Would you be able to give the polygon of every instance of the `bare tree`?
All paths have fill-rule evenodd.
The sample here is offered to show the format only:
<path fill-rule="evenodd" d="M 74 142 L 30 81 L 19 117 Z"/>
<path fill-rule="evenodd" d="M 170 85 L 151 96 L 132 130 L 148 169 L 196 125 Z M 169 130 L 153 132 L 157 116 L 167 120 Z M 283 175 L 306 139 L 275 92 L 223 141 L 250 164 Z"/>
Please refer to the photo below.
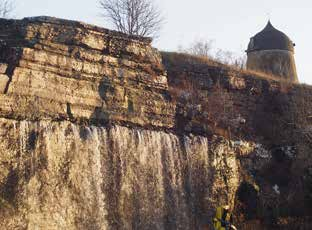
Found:
<path fill-rule="evenodd" d="M 187 48 L 180 47 L 177 49 L 181 52 L 182 52 L 201 57 L 207 58 L 214 61 L 228 65 L 230 65 L 240 69 L 244 69 L 246 65 L 246 55 L 238 55 L 230 51 L 225 51 L 221 49 L 215 49 L 213 46 L 214 41 L 212 40 L 207 40 L 201 39 L 195 41 Z"/>
<path fill-rule="evenodd" d="M 14 9 L 14 5 L 12 0 L 0 0 L 0 17 L 3 18 L 8 18 Z"/>
<path fill-rule="evenodd" d="M 189 53 L 197 56 L 206 57 L 211 57 L 212 55 L 213 40 L 197 40 L 199 41 L 195 41 L 189 48 L 188 51 Z"/>
<path fill-rule="evenodd" d="M 221 49 L 218 49 L 215 54 L 214 57 L 215 60 L 224 64 L 233 66 L 240 69 L 245 69 L 246 67 L 246 55 L 242 55 L 240 56 L 230 51 L 225 51 Z"/>
<path fill-rule="evenodd" d="M 178 48 L 180 52 L 182 52 L 193 55 L 202 57 L 211 58 L 213 57 L 212 50 L 213 52 L 213 40 L 208 40 L 201 39 L 194 41 L 188 48 L 184 48 L 181 46 Z"/>
<path fill-rule="evenodd" d="M 157 37 L 164 20 L 161 14 L 159 9 L 153 4 L 152 0 L 99 0 L 100 6 L 104 11 L 102 15 L 109 20 L 118 31 L 132 35 L 143 36 Z"/>

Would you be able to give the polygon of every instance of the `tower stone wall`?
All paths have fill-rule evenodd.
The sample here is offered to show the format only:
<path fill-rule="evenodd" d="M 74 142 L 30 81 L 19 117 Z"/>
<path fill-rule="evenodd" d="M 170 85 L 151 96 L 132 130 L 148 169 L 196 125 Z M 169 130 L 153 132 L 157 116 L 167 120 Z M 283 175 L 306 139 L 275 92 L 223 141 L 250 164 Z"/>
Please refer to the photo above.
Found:
<path fill-rule="evenodd" d="M 251 38 L 248 46 L 247 53 L 247 67 L 248 69 L 262 72 L 274 75 L 280 77 L 285 80 L 296 83 L 298 82 L 295 60 L 294 55 L 294 44 L 287 35 L 273 27 L 270 21 L 269 21 L 264 29 Z"/>
<path fill-rule="evenodd" d="M 288 80 L 292 82 L 298 82 L 298 77 L 297 75 L 295 61 L 293 53 L 291 51 L 283 50 L 260 50 L 256 52 L 252 52 L 248 54 L 247 64 L 247 68 L 257 71 L 263 72 L 277 76 L 279 76 L 283 79 Z"/>

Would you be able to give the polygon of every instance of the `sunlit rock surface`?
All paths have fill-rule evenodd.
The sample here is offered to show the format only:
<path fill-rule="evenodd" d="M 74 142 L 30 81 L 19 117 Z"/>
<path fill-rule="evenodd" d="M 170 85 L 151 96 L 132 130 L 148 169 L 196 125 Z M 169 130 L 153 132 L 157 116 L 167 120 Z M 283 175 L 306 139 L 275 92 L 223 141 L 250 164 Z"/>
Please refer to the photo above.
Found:
<path fill-rule="evenodd" d="M 186 55 L 165 53 L 161 54 L 152 47 L 150 39 L 129 36 L 116 32 L 78 22 L 46 17 L 38 17 L 19 20 L 0 20 L 0 224 L 8 229 L 194 229 L 211 228 L 211 222 L 216 206 L 230 204 L 235 223 L 241 229 L 311 229 L 312 179 L 312 163 L 310 155 L 312 148 L 312 114 L 311 87 L 258 78 L 226 66 L 215 65 Z"/>
<path fill-rule="evenodd" d="M 200 136 L 178 136 L 160 131 L 151 131 L 115 126 L 107 128 L 91 126 L 78 126 L 69 122 L 53 122 L 45 121 L 39 122 L 17 121 L 0 119 L 1 134 L 0 157 L 1 185 L 1 223 L 11 229 L 85 229 L 192 229 L 199 226 L 199 216 L 212 217 L 213 207 L 221 202 L 232 203 L 239 183 L 239 164 L 235 156 L 235 149 L 230 147 L 230 143 L 216 137 L 210 140 Z"/>
<path fill-rule="evenodd" d="M 47 118 L 56 120 L 69 119 L 78 121 L 89 120 L 104 123 L 110 121 L 134 123 L 138 125 L 151 125 L 161 127 L 173 127 L 174 106 L 168 99 L 166 71 L 162 68 L 160 53 L 150 46 L 150 39 L 130 37 L 120 33 L 77 22 L 46 17 L 38 17 L 21 20 L 0 20 L 1 47 L 0 61 L 7 67 L 4 76 L 0 75 L 0 91 L 5 94 L 0 96 L 1 107 L 0 114 L 3 116 L 16 119 L 28 119 L 35 120 Z"/>

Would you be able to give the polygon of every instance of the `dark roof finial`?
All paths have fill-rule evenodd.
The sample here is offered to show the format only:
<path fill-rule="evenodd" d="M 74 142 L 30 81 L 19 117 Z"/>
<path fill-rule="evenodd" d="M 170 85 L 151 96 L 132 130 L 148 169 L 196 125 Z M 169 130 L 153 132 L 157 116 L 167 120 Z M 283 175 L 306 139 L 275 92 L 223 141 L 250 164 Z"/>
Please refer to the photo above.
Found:
<path fill-rule="evenodd" d="M 269 19 L 267 24 L 265 28 L 263 29 L 266 30 L 270 30 L 275 29 L 270 20 L 271 19 Z"/>

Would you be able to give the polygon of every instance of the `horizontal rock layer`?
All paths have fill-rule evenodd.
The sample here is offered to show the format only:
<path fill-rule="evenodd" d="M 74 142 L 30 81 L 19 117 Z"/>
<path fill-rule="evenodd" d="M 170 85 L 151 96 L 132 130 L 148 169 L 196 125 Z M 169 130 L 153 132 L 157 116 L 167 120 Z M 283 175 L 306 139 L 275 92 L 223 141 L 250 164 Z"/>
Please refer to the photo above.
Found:
<path fill-rule="evenodd" d="M 4 94 L 0 95 L 1 107 L 0 114 L 5 117 L 36 120 L 45 118 L 95 121 L 103 123 L 110 121 L 134 123 L 138 125 L 151 125 L 157 127 L 173 127 L 174 105 L 168 101 L 167 81 L 166 73 L 161 64 L 160 54 L 150 46 L 150 40 L 131 37 L 114 32 L 81 23 L 51 18 L 40 17 L 38 18 L 30 18 L 19 21 L 13 20 L 0 20 L 1 60 L 7 67 L 6 76 L 0 77 L 1 89 Z"/>

